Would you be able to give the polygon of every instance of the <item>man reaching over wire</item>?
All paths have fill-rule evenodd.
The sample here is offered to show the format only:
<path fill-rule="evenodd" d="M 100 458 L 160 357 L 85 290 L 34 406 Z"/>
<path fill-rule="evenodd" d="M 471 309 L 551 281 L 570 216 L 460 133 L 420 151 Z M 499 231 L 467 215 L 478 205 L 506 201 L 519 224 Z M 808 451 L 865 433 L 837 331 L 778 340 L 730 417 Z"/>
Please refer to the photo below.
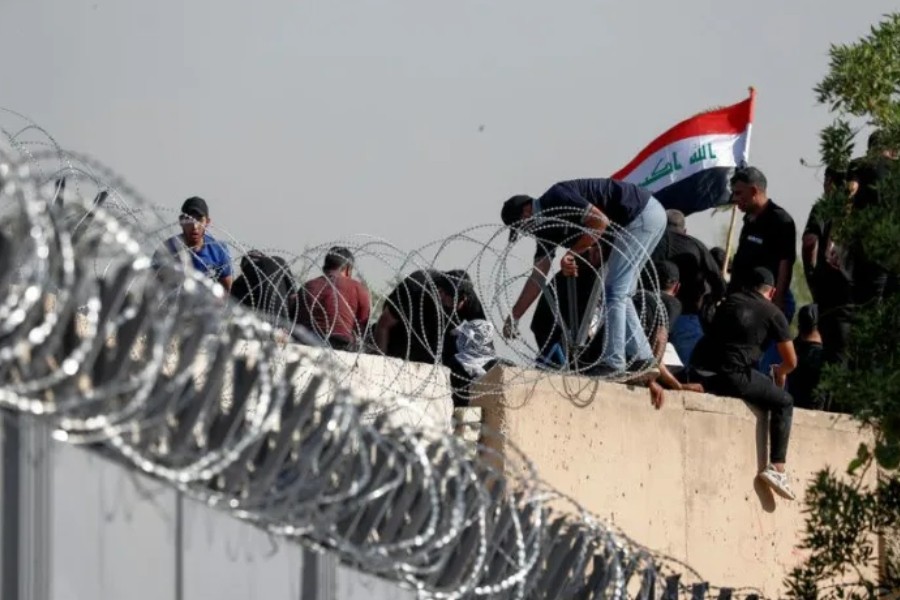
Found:
<path fill-rule="evenodd" d="M 511 228 L 510 241 L 514 241 L 521 232 L 535 237 L 537 241 L 533 270 L 504 325 L 504 337 L 516 337 L 518 321 L 537 298 L 551 266 L 555 247 L 562 246 L 567 250 L 560 263 L 562 272 L 569 277 L 578 276 L 579 263 L 588 264 L 584 254 L 592 245 L 599 245 L 601 236 L 606 236 L 611 246 L 604 283 L 606 303 L 603 351 L 597 365 L 587 372 L 592 375 L 607 376 L 625 373 L 631 381 L 641 375 L 652 378 L 659 375 L 651 347 L 642 329 L 640 320 L 631 299 L 636 290 L 641 271 L 663 234 L 666 224 L 666 213 L 661 205 L 650 193 L 635 185 L 611 179 L 597 178 L 566 181 L 555 184 L 538 199 L 523 195 L 512 197 L 504 203 L 501 213 L 503 223 Z"/>

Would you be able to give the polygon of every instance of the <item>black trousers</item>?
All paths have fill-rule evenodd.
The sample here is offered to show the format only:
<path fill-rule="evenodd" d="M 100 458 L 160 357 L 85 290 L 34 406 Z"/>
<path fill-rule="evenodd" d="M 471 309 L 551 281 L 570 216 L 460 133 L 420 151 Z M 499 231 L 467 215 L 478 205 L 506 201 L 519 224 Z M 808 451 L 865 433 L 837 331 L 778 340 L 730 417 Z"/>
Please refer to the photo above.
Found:
<path fill-rule="evenodd" d="M 775 385 L 771 378 L 755 370 L 745 372 L 719 373 L 706 380 L 710 391 L 719 395 L 726 395 L 740 398 L 753 405 L 770 413 L 770 462 L 775 463 L 785 463 L 793 415 L 793 400 L 789 393 Z"/>
<path fill-rule="evenodd" d="M 818 326 L 822 341 L 824 362 L 831 364 L 846 364 L 847 358 L 847 352 L 852 324 L 852 315 L 850 307 L 840 307 L 823 312 L 820 316 Z"/>

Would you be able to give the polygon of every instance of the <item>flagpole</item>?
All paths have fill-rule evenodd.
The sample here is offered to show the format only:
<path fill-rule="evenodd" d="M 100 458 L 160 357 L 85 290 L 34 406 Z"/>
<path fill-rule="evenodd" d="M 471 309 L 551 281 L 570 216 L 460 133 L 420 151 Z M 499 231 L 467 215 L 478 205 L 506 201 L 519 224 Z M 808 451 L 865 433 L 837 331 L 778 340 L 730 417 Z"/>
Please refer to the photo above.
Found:
<path fill-rule="evenodd" d="M 726 281 L 729 279 L 728 270 L 731 259 L 731 253 L 733 246 L 734 231 L 736 226 L 738 209 L 735 203 L 732 207 L 730 223 L 728 231 L 725 253 L 725 257 L 722 268 L 722 274 Z M 749 151 L 753 119 L 755 104 L 755 87 L 749 86 L 750 102 L 750 119 L 749 123 L 747 143 L 745 151 L 745 159 L 749 159 Z"/>
<path fill-rule="evenodd" d="M 733 205 L 731 212 L 731 217 L 729 226 L 725 251 L 725 257 L 722 268 L 722 272 L 723 278 L 727 281 L 730 279 L 728 273 L 730 262 L 731 253 L 733 245 L 733 237 L 737 219 L 737 206 Z"/>

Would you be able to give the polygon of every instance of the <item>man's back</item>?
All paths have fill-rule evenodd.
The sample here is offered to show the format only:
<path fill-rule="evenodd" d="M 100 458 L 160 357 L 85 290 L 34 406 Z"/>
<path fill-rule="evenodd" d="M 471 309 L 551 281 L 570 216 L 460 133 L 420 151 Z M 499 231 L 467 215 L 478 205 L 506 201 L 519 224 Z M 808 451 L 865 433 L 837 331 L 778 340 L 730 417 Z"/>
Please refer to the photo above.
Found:
<path fill-rule="evenodd" d="M 688 234 L 668 229 L 654 251 L 651 258 L 654 262 L 670 261 L 678 267 L 680 279 L 680 287 L 676 295 L 681 304 L 683 314 L 695 314 L 700 310 L 703 297 L 708 293 L 715 298 L 721 298 L 725 292 L 725 282 L 716 262 L 711 253 L 703 243 Z"/>
<path fill-rule="evenodd" d="M 249 252 L 241 258 L 241 275 L 235 280 L 230 292 L 231 296 L 241 304 L 279 319 L 293 320 L 292 296 L 296 290 L 296 285 L 289 267 L 282 257 L 273 257 L 254 250 Z"/>
<path fill-rule="evenodd" d="M 697 367 L 716 372 L 739 372 L 755 369 L 766 347 L 772 342 L 790 339 L 789 328 L 786 318 L 776 306 L 757 292 L 741 291 L 729 295 L 717 309 L 716 314 L 708 334 L 703 338 L 698 346 L 692 361 Z"/>
<path fill-rule="evenodd" d="M 629 224 L 646 206 L 651 194 L 631 183 L 603 178 L 579 179 L 560 182 L 551 187 L 539 200 L 540 211 L 577 207 L 579 201 L 584 201 L 600 209 L 613 222 L 622 226 Z"/>
<path fill-rule="evenodd" d="M 349 277 L 335 274 L 321 276 L 304 283 L 300 300 L 300 323 L 308 327 L 324 339 L 332 338 L 351 343 L 359 341 L 362 337 L 370 316 L 370 299 L 368 291 L 361 283 Z"/>
<path fill-rule="evenodd" d="M 441 350 L 438 343 L 445 331 L 449 321 L 438 296 L 435 281 L 442 273 L 434 270 L 420 270 L 409 275 L 395 287 L 385 300 L 385 309 L 390 309 L 400 322 L 389 335 L 387 355 L 418 362 L 436 363 L 441 361 Z"/>

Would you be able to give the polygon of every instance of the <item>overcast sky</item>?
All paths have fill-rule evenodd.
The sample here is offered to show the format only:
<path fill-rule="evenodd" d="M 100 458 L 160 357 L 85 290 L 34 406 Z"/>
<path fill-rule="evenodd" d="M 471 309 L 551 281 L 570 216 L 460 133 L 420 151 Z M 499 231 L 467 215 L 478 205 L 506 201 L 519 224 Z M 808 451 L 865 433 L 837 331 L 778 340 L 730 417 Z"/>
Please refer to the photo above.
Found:
<path fill-rule="evenodd" d="M 0 105 L 24 113 L 51 132 L 64 147 L 88 152 L 117 170 L 154 203 L 176 209 L 185 197 L 197 194 L 209 199 L 216 226 L 249 245 L 296 251 L 354 234 L 369 233 L 410 249 L 473 225 L 498 221 L 501 201 L 515 193 L 539 194 L 559 179 L 609 175 L 630 160 L 644 144 L 676 122 L 707 107 L 741 101 L 752 83 L 759 92 L 750 159 L 769 177 L 771 195 L 790 211 L 801 228 L 820 186 L 820 172 L 800 166 L 800 158 L 817 159 L 817 131 L 829 120 L 826 111 L 816 105 L 812 88 L 826 71 L 828 43 L 854 41 L 886 12 L 897 7 L 896 0 L 849 2 L 813 0 L 730 2 L 707 0 L 654 1 L 416 0 L 269 0 L 253 3 L 230 0 L 1 0 L 0 5 Z M 727 218 L 698 215 L 689 220 L 690 230 L 706 241 L 718 243 Z"/>

